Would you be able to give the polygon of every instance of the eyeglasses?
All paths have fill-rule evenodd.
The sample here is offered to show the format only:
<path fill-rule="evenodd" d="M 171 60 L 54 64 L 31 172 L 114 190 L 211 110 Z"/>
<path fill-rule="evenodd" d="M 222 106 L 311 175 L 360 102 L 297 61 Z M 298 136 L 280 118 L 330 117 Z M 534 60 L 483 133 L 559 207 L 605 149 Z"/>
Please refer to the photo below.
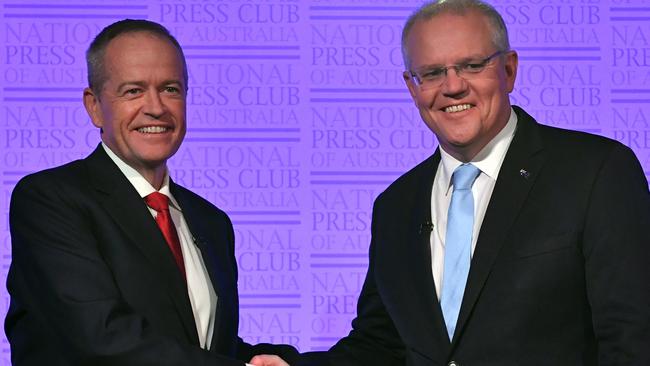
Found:
<path fill-rule="evenodd" d="M 438 87 L 442 85 L 447 76 L 448 69 L 453 68 L 455 71 L 457 76 L 467 80 L 470 80 L 474 78 L 484 71 L 493 59 L 509 51 L 498 51 L 479 61 L 470 61 L 454 65 L 444 66 L 424 69 L 419 71 L 415 71 L 409 70 L 405 71 L 422 90 L 426 90 Z"/>

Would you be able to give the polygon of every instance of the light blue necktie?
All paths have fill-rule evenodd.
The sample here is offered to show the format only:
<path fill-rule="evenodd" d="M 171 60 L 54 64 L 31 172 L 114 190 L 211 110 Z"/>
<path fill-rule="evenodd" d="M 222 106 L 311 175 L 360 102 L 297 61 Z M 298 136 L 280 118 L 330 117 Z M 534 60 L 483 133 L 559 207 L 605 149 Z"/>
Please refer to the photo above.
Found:
<path fill-rule="evenodd" d="M 448 212 L 445 247 L 443 281 L 440 302 L 450 341 L 453 337 L 468 276 L 471 258 L 471 248 L 474 218 L 474 201 L 471 188 L 481 170 L 470 164 L 463 164 L 454 171 L 452 178 L 453 192 Z"/>

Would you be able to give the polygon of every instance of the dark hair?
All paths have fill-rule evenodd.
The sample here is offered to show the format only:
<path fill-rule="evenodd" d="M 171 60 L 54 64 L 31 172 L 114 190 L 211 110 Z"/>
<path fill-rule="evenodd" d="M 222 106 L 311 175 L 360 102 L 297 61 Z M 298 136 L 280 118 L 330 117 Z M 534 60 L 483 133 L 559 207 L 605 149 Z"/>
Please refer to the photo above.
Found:
<path fill-rule="evenodd" d="M 508 51 L 510 47 L 507 29 L 504 20 L 494 7 L 480 0 L 441 0 L 439 1 L 429 2 L 424 4 L 408 17 L 402 32 L 401 45 L 404 62 L 407 69 L 410 68 L 410 60 L 407 53 L 406 44 L 406 40 L 413 26 L 419 21 L 424 21 L 429 20 L 438 15 L 445 13 L 449 13 L 463 15 L 470 11 L 477 11 L 482 15 L 486 17 L 491 27 L 491 33 L 492 43 L 498 51 Z"/>
<path fill-rule="evenodd" d="M 183 51 L 179 43 L 165 27 L 155 22 L 139 19 L 126 19 L 113 23 L 106 27 L 98 34 L 90 45 L 86 53 L 86 58 L 88 73 L 88 84 L 95 94 L 99 94 L 107 78 L 104 68 L 104 59 L 106 48 L 111 41 L 121 35 L 129 33 L 144 32 L 158 36 L 165 40 L 168 40 L 178 51 L 183 61 L 183 75 L 185 83 L 185 87 L 187 87 L 188 76 L 187 67 Z"/>

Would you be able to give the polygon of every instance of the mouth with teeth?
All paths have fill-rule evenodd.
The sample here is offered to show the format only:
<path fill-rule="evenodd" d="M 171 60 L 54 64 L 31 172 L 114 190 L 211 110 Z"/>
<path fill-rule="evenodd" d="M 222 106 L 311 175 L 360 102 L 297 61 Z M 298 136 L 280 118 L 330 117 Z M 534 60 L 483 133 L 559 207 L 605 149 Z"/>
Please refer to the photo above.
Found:
<path fill-rule="evenodd" d="M 137 129 L 138 132 L 146 134 L 158 134 L 166 132 L 171 130 L 172 129 L 166 127 L 160 126 L 146 126 Z"/>
<path fill-rule="evenodd" d="M 469 104 L 460 104 L 458 105 L 454 105 L 448 106 L 443 109 L 444 112 L 449 113 L 455 113 L 464 111 L 469 109 L 473 106 Z"/>

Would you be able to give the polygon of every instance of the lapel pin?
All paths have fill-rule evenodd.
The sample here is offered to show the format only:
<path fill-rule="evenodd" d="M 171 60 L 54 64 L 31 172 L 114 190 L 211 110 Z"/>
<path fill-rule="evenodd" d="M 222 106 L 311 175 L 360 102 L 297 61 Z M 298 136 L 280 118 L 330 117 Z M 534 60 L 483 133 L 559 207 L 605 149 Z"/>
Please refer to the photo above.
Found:
<path fill-rule="evenodd" d="M 520 169 L 519 174 L 526 179 L 528 179 L 530 177 L 530 173 L 526 170 L 524 169 Z"/>

